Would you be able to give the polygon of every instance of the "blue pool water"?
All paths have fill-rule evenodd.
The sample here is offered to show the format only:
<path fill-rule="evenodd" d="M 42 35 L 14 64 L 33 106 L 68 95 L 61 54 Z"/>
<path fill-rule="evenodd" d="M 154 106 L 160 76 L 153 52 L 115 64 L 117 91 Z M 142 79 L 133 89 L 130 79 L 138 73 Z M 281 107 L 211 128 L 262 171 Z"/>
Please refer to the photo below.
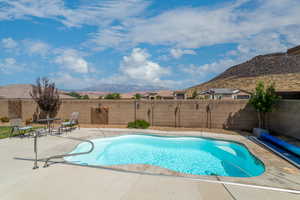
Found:
<path fill-rule="evenodd" d="M 116 137 L 92 140 L 95 145 L 94 150 L 88 154 L 64 158 L 68 161 L 83 165 L 99 165 L 104 166 L 128 164 L 147 164 L 161 167 L 183 173 L 198 175 L 213 175 L 239 177 L 248 177 L 257 176 L 263 173 L 265 169 L 263 163 L 251 154 L 246 147 L 240 144 L 233 142 L 194 137 L 162 137 L 146 135 L 128 135 Z M 90 148 L 90 143 L 80 143 L 72 153 L 87 152 Z"/>

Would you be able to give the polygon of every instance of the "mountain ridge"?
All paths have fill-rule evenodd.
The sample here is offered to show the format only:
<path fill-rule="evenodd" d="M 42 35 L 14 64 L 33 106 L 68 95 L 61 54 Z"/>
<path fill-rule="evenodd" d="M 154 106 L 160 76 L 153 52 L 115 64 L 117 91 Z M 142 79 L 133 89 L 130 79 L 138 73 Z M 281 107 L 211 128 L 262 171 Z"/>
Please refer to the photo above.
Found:
<path fill-rule="evenodd" d="M 95 91 L 102 92 L 121 93 L 125 93 L 141 91 L 147 91 L 151 92 L 152 91 L 166 90 L 169 88 L 161 87 L 162 86 L 144 85 L 126 84 L 109 84 L 105 83 L 105 84 L 98 85 L 91 87 L 85 88 L 81 90 L 75 90 L 78 91 Z"/>
<path fill-rule="evenodd" d="M 189 88 L 186 90 L 189 97 L 195 91 L 201 91 L 206 90 L 212 88 L 231 88 L 243 90 L 250 92 L 254 90 L 258 81 L 263 81 L 267 84 L 275 83 L 275 89 L 278 91 L 300 91 L 300 51 L 299 53 L 300 46 L 292 48 L 293 50 L 292 52 L 290 48 L 287 52 L 281 53 L 274 53 L 256 56 L 249 60 L 245 62 L 231 67 L 226 70 L 222 73 L 208 81 Z"/>

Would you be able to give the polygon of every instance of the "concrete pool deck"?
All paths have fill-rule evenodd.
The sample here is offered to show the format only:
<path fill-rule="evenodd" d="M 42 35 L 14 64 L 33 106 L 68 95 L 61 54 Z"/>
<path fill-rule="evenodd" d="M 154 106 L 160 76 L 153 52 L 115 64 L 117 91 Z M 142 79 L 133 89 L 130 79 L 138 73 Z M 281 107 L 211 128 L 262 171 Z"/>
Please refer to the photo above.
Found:
<path fill-rule="evenodd" d="M 300 194 L 296 194 L 287 192 L 267 190 L 228 184 L 204 182 L 200 180 L 178 177 L 156 176 L 139 173 L 131 173 L 113 170 L 72 165 L 64 163 L 58 163 L 52 164 L 47 168 L 42 168 L 43 162 L 38 163 L 40 168 L 32 171 L 34 154 L 33 153 L 33 138 L 13 138 L 0 140 L 0 192 L 1 200 L 14 199 L 87 199 L 183 199 L 287 199 L 300 199 Z M 300 190 L 300 172 L 289 163 L 266 150 L 242 136 L 234 135 L 217 134 L 202 132 L 173 132 L 146 130 L 147 131 L 123 129 L 84 128 L 62 135 L 88 139 L 117 136 L 125 134 L 142 132 L 161 135 L 196 136 L 203 136 L 238 141 L 244 143 L 250 150 L 255 155 L 263 161 L 266 165 L 266 172 L 259 177 L 247 178 L 215 177 L 201 176 L 210 180 L 218 180 L 245 184 L 258 185 L 295 190 Z M 65 138 L 50 136 L 43 136 L 38 139 L 38 154 L 39 158 L 70 152 L 80 142 L 71 140 Z"/>

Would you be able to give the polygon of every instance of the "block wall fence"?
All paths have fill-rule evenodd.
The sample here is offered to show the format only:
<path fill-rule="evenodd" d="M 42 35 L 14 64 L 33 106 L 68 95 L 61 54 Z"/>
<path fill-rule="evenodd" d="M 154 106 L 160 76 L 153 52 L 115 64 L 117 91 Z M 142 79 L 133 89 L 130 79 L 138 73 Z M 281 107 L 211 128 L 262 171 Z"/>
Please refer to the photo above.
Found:
<path fill-rule="evenodd" d="M 72 112 L 80 112 L 79 122 L 83 124 L 101 124 L 124 125 L 135 119 L 142 119 L 150 122 L 152 126 L 183 127 L 216 128 L 222 128 L 236 130 L 252 130 L 253 127 L 257 127 L 257 115 L 254 109 L 248 104 L 247 100 L 161 100 L 147 101 L 143 100 L 139 101 L 129 100 L 63 100 L 60 110 L 57 117 L 67 120 Z M 270 129 L 281 134 L 291 135 L 300 139 L 300 101 L 294 100 L 282 100 L 279 104 L 274 112 L 269 116 L 268 120 Z M 0 117 L 5 116 L 12 118 L 20 117 L 24 120 L 32 118 L 33 114 L 37 111 L 37 106 L 32 100 L 26 99 L 0 99 Z M 101 112 L 97 113 L 96 111 L 104 107 L 109 111 L 105 113 Z M 103 119 L 103 114 L 107 115 L 107 120 L 102 122 L 97 119 Z"/>

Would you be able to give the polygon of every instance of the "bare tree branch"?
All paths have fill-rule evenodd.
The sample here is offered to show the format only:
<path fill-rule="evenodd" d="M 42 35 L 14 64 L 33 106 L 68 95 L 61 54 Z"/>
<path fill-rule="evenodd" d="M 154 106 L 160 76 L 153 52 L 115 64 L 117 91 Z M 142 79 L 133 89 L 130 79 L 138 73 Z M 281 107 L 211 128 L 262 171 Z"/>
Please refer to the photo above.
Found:
<path fill-rule="evenodd" d="M 32 98 L 38 105 L 41 110 L 46 113 L 47 117 L 55 117 L 57 114 L 59 110 L 61 103 L 60 96 L 59 98 L 59 93 L 55 86 L 55 83 L 50 81 L 48 78 L 45 77 L 41 78 L 43 79 L 39 78 L 36 81 L 36 85 L 32 85 L 32 91 L 29 93 Z"/>

